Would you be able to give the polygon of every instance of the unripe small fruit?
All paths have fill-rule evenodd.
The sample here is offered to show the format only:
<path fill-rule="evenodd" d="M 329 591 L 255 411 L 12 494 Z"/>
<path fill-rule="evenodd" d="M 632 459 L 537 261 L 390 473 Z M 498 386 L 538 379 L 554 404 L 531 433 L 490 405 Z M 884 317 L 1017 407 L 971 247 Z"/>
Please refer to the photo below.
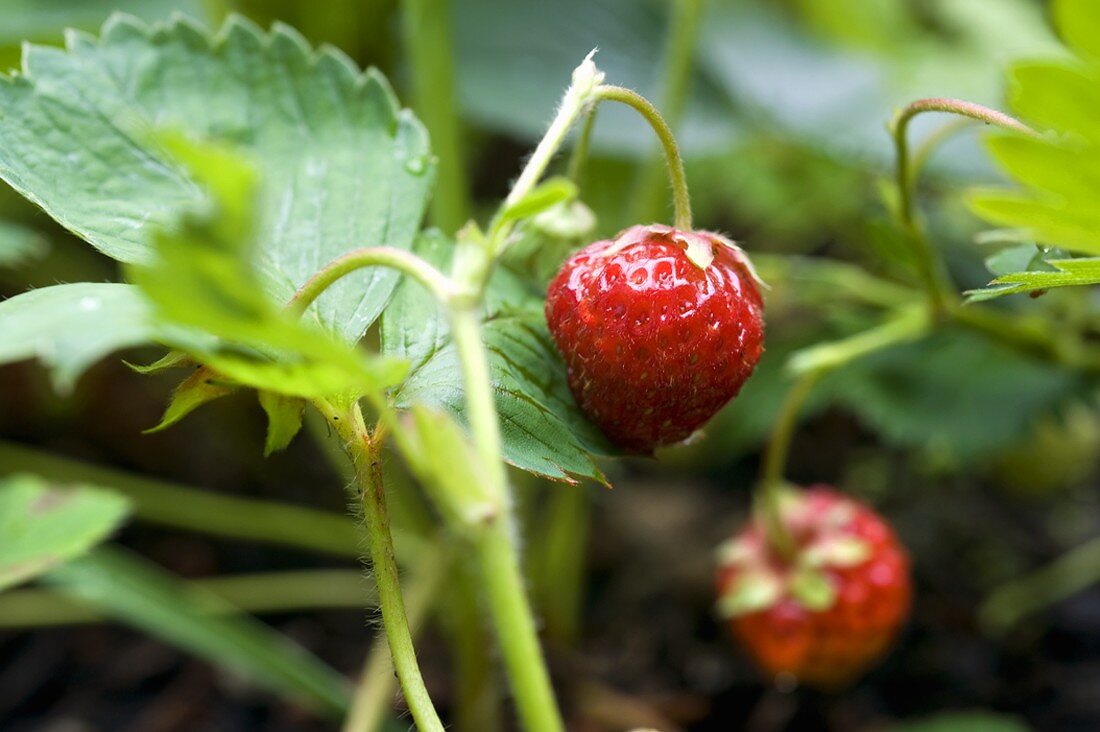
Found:
<path fill-rule="evenodd" d="M 741 389 L 761 356 L 764 334 L 763 305 L 752 268 L 745 254 L 729 240 L 711 232 L 683 232 L 664 225 L 630 227 L 612 240 L 597 241 L 570 257 L 550 284 L 545 308 L 550 331 L 567 365 L 569 386 L 581 410 L 613 443 L 630 452 L 650 453 L 657 447 L 682 441 L 709 421 Z"/>

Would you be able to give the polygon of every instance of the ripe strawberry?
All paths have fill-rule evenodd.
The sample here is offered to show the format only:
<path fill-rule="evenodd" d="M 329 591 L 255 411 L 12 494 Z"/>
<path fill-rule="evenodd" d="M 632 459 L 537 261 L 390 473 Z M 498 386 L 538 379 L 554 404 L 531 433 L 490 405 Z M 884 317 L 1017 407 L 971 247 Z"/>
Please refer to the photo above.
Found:
<path fill-rule="evenodd" d="M 545 309 L 550 331 L 567 364 L 570 389 L 583 412 L 617 445 L 632 452 L 651 453 L 655 447 L 682 441 L 708 421 L 724 405 L 737 394 L 754 369 L 762 351 L 763 331 L 762 302 L 749 260 L 733 242 L 711 232 L 682 232 L 663 225 L 629 227 L 613 240 L 597 241 L 569 258 L 550 285 Z"/>
<path fill-rule="evenodd" d="M 797 546 L 793 558 L 779 557 L 766 541 L 764 527 L 758 519 L 751 522 L 722 549 L 718 582 L 720 611 L 729 621 L 734 635 L 762 669 L 771 675 L 789 674 L 802 683 L 831 689 L 850 683 L 887 651 L 909 611 L 911 587 L 907 554 L 887 523 L 868 507 L 825 486 L 815 486 L 791 495 L 783 507 L 783 519 Z"/>

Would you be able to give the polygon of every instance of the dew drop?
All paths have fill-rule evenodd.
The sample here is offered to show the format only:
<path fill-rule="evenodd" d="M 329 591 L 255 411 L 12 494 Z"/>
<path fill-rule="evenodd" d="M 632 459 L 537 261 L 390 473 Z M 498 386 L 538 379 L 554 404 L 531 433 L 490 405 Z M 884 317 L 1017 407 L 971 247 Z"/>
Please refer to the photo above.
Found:
<path fill-rule="evenodd" d="M 425 158 L 421 156 L 406 159 L 404 166 L 408 172 L 414 175 L 422 175 L 426 171 L 428 166 Z"/>

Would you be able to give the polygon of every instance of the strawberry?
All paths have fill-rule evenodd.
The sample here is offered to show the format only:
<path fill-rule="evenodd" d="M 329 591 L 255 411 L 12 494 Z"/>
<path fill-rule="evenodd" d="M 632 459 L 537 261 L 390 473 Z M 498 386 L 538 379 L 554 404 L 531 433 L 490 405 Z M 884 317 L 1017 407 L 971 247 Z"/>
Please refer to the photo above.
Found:
<path fill-rule="evenodd" d="M 711 232 L 682 232 L 661 224 L 627 228 L 614 239 L 594 242 L 568 259 L 549 286 L 545 309 L 550 331 L 568 367 L 568 384 L 581 410 L 615 444 L 630 452 L 649 454 L 656 447 L 683 441 L 707 422 L 723 406 L 738 393 L 761 356 L 764 331 L 763 304 L 749 260 L 732 241 Z"/>
<path fill-rule="evenodd" d="M 752 521 L 722 549 L 718 579 L 719 611 L 728 619 L 734 636 L 764 671 L 773 676 L 788 674 L 803 684 L 829 689 L 849 684 L 887 651 L 908 613 L 912 589 L 907 554 L 888 524 L 870 508 L 825 486 L 815 486 L 785 497 L 782 516 L 796 546 L 792 557 L 781 557 L 769 546 L 761 520 Z"/>

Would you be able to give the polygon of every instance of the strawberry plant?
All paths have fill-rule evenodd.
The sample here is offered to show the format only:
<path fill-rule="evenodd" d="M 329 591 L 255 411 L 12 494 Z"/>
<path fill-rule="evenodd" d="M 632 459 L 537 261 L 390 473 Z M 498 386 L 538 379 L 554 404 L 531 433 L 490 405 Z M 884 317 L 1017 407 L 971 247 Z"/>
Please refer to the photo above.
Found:
<path fill-rule="evenodd" d="M 928 484 L 936 471 L 959 475 L 1002 450 L 997 469 L 1034 484 L 1023 468 L 1077 444 L 1091 447 L 1098 348 L 1084 285 L 1098 284 L 1096 122 L 1100 11 L 1084 0 L 1054 1 L 1055 24 L 1067 45 L 1054 60 L 1016 62 L 1007 111 L 949 96 L 906 97 L 888 126 L 893 160 L 872 220 L 826 238 L 816 230 L 862 218 L 863 154 L 875 148 L 862 126 L 886 115 L 881 78 L 849 95 L 842 112 L 820 98 L 770 93 L 790 70 L 784 47 L 828 77 L 849 62 L 787 33 L 769 7 L 709 8 L 694 0 L 675 4 L 662 54 L 649 14 L 614 1 L 526 9 L 498 0 L 475 0 L 451 21 L 445 2 L 411 0 L 400 7 L 405 109 L 385 75 L 279 21 L 267 28 L 234 13 L 212 29 L 181 14 L 161 23 L 116 13 L 96 32 L 68 30 L 63 48 L 27 43 L 18 70 L 0 77 L 0 179 L 109 266 L 26 286 L 9 278 L 55 256 L 32 214 L 0 221 L 0 285 L 18 292 L 0 302 L 0 364 L 38 359 L 62 399 L 79 394 L 105 357 L 126 350 L 134 384 L 174 384 L 164 412 L 126 440 L 155 440 L 238 398 L 264 415 L 263 457 L 294 450 L 304 431 L 344 478 L 354 519 L 275 501 L 190 490 L 0 442 L 0 589 L 38 583 L 0 596 L 0 627 L 121 620 L 360 732 L 389 723 L 395 685 L 417 729 L 500 730 L 506 693 L 521 729 L 551 732 L 601 719 L 614 728 L 673 725 L 587 680 L 562 679 L 575 663 L 559 651 L 580 638 L 591 485 L 629 484 L 632 471 L 677 471 L 689 460 L 718 463 L 762 446 L 749 519 L 719 550 L 717 594 L 709 622 L 726 626 L 768 684 L 844 691 L 886 659 L 920 601 L 921 550 L 911 516 L 871 508 L 889 482 Z M 347 558 L 364 555 L 368 580 L 346 570 L 296 569 L 202 579 L 178 578 L 110 537 L 129 520 Z M 978 235 L 991 277 L 978 281 L 946 244 L 947 214 L 925 202 L 924 176 L 940 148 L 969 123 L 987 124 L 990 159 L 1014 185 L 982 186 L 967 193 L 971 212 L 998 228 Z M 251 614 L 312 607 L 379 608 L 382 628 L 356 683 Z M 1096 579 L 1089 542 L 1044 570 L 1001 586 L 980 612 L 986 627 L 1002 629 Z M 849 452 L 797 463 L 803 421 L 840 412 L 874 437 L 863 441 L 892 466 L 858 472 Z M 471 150 L 485 143 L 463 128 L 459 107 L 490 130 L 535 138 L 522 162 L 471 189 Z M 546 57 L 569 55 L 572 77 L 538 78 L 556 64 L 507 66 L 499 43 L 563 36 Z M 810 26 L 896 50 L 899 41 L 880 28 L 834 26 L 823 4 L 798 3 Z M 921 70 L 948 91 L 985 88 L 988 67 L 936 61 Z M 765 220 L 742 245 L 708 228 L 736 210 L 723 185 L 749 186 L 740 214 Z M 455 673 L 444 681 L 423 666 L 422 625 L 438 627 Z M 362 43 L 364 19 L 318 30 L 309 9 L 286 3 L 303 30 Z M 819 152 L 771 178 L 756 174 L 791 151 L 770 145 L 783 135 Z M 937 44 L 937 58 L 970 59 L 984 41 L 970 33 Z M 569 83 L 548 125 L 534 92 Z M 1067 456 L 1064 484 L 1088 480 L 1090 460 Z M 957 118 L 915 143 L 918 119 L 945 114 Z M 781 232 L 803 240 L 801 253 L 762 251 Z M 1057 42 L 1032 28 L 1020 48 L 1052 50 Z M 642 537 L 676 512 L 639 512 Z M 759 79 L 740 72 L 746 48 L 763 56 Z M 661 77 L 660 108 L 634 90 Z M 698 563 L 661 547 L 661 563 L 698 569 Z M 100 408 L 121 413 L 129 398 L 107 392 Z M 1031 20 L 1029 5 L 1012 3 L 1004 18 Z M 213 441 L 234 446 L 237 429 L 226 423 Z M 642 158 L 630 186 L 621 154 Z M 662 593 L 654 617 L 686 599 Z M 751 112 L 729 103 L 740 93 L 757 103 Z M 245 461 L 231 446 L 210 461 Z M 474 72 L 456 81 L 451 55 Z M 936 7 L 935 21 L 967 19 Z M 734 485 L 754 483 L 739 463 Z M 798 210 L 801 194 L 824 201 Z M 602 57 L 624 72 L 604 74 Z"/>

